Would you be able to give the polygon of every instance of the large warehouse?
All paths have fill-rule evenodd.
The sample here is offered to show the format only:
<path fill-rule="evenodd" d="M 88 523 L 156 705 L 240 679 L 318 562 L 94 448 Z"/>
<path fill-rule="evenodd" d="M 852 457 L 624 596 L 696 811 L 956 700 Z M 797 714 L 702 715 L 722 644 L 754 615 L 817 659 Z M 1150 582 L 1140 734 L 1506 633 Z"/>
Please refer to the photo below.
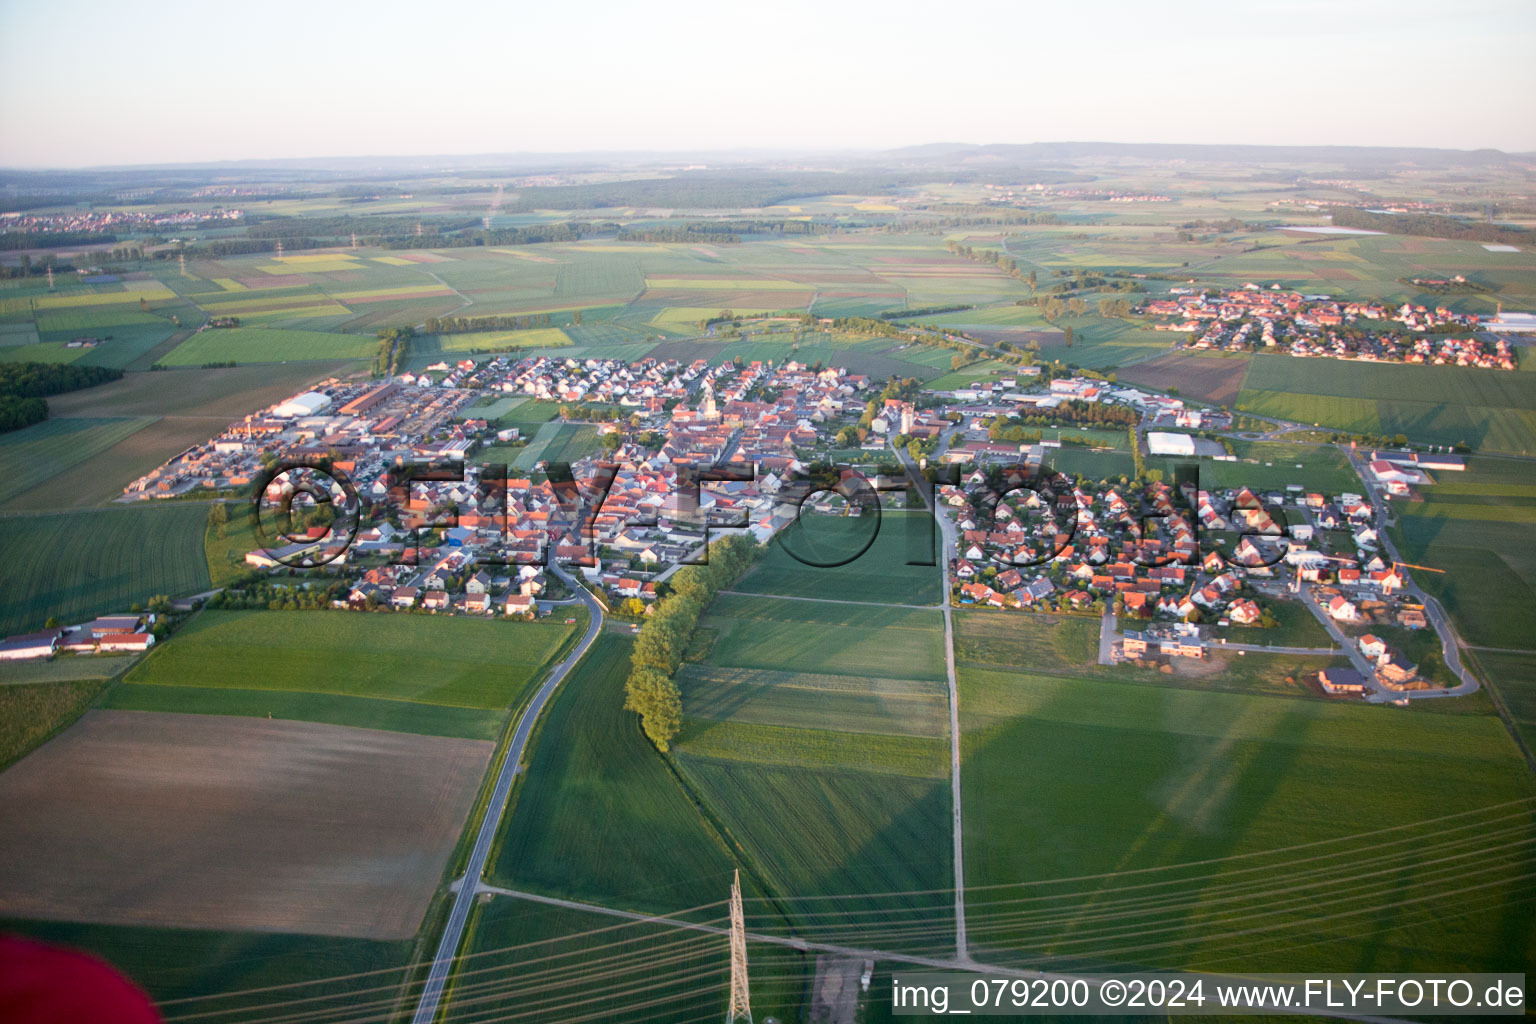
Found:
<path fill-rule="evenodd" d="M 323 393 L 310 391 L 293 397 L 276 406 L 273 411 L 277 417 L 299 417 L 312 416 L 329 406 L 331 401 L 329 397 Z"/>
<path fill-rule="evenodd" d="M 1152 431 L 1147 434 L 1149 452 L 1153 455 L 1191 456 L 1195 454 L 1195 440 L 1190 434 Z"/>

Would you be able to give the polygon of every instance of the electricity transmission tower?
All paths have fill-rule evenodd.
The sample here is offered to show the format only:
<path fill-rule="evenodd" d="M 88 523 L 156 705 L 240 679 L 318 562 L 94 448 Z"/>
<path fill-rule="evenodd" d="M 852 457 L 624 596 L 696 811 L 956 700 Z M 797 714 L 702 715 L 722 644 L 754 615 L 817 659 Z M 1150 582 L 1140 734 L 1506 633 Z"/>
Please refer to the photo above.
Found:
<path fill-rule="evenodd" d="M 726 1020 L 727 1024 L 752 1024 L 748 984 L 748 977 L 744 922 L 738 869 L 734 876 L 730 900 L 730 939 L 731 985 L 730 1000 Z"/>

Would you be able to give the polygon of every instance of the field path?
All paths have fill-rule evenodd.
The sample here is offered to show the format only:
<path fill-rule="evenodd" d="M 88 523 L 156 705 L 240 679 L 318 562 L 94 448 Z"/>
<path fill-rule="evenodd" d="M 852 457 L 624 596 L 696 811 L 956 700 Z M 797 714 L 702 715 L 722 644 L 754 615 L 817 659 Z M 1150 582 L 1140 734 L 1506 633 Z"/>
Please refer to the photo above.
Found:
<path fill-rule="evenodd" d="M 567 657 L 554 667 L 519 719 L 500 770 L 478 834 L 454 900 L 450 915 L 412 1020 L 414 1024 L 432 1024 L 437 1015 L 442 993 L 463 937 L 470 910 L 483 885 L 483 876 L 490 849 L 502 823 L 511 789 L 534 726 L 545 706 L 570 670 L 579 663 L 602 630 L 604 618 L 602 608 L 586 589 L 571 579 L 563 568 L 551 561 L 550 570 L 566 583 L 588 608 L 589 622 L 585 635 Z"/>
<path fill-rule="evenodd" d="M 955 527 L 949 518 L 940 511 L 937 516 L 943 536 L 943 542 L 940 560 L 942 579 L 942 613 L 944 621 L 946 672 L 949 695 L 952 799 L 953 820 L 952 825 L 954 873 L 956 938 L 956 959 L 963 964 L 971 964 L 966 931 L 963 853 L 963 831 L 961 798 L 960 731 L 958 712 L 958 693 L 952 611 L 948 598 L 950 591 L 949 568 L 951 551 L 956 549 Z"/>
<path fill-rule="evenodd" d="M 471 297 L 465 295 L 453 286 L 444 281 L 437 273 L 422 268 L 420 272 L 431 278 L 440 285 L 448 289 L 461 300 L 461 305 L 453 312 L 456 313 L 472 305 L 474 301 Z M 424 322 L 415 326 L 416 331 L 424 331 L 426 326 Z"/>

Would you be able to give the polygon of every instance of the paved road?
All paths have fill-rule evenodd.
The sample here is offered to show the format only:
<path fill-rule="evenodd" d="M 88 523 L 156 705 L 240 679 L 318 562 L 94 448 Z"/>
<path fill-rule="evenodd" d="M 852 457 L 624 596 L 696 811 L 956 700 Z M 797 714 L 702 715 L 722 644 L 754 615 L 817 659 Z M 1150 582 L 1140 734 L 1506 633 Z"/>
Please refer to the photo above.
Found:
<path fill-rule="evenodd" d="M 1437 599 L 1424 592 L 1413 577 L 1414 570 L 1410 570 L 1404 592 L 1424 605 L 1427 618 L 1440 637 L 1444 662 L 1461 682 L 1456 687 L 1426 691 L 1391 691 L 1396 695 L 1413 699 L 1468 695 L 1480 689 L 1480 683 L 1463 664 L 1460 654 L 1461 639 Z M 1357 450 L 1342 448 L 1359 476 L 1376 511 L 1375 524 L 1379 542 L 1392 562 L 1404 562 L 1388 532 L 1387 515 L 1388 500 L 1384 492 L 1371 479 Z"/>
<path fill-rule="evenodd" d="M 1098 653 L 1098 664 L 1102 666 L 1114 665 L 1113 651 L 1113 643 L 1119 638 L 1116 629 L 1116 619 L 1112 608 L 1106 608 L 1101 618 L 1101 628 Z"/>
<path fill-rule="evenodd" d="M 443 990 L 452 968 L 475 896 L 480 891 L 488 853 L 501 824 L 510 791 L 532 730 L 542 710 L 565 677 L 582 658 L 602 629 L 604 613 L 594 597 L 568 576 L 563 568 L 551 563 L 550 569 L 570 586 L 588 607 L 590 618 L 586 633 L 569 655 L 552 670 L 519 719 L 497 779 L 461 883 L 458 888 L 448 921 L 412 1020 L 413 1024 L 431 1024 L 437 1014 Z"/>

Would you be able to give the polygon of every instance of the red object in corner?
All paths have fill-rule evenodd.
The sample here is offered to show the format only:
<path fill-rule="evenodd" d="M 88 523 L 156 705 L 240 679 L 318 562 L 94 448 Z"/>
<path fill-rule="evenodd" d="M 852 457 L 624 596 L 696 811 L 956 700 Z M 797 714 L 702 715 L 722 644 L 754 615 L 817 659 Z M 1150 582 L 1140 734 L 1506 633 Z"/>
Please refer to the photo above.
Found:
<path fill-rule="evenodd" d="M 11 936 L 0 936 L 0 1020 L 10 1024 L 161 1024 L 161 1018 L 149 997 L 117 970 L 99 958 L 75 950 Z"/>

